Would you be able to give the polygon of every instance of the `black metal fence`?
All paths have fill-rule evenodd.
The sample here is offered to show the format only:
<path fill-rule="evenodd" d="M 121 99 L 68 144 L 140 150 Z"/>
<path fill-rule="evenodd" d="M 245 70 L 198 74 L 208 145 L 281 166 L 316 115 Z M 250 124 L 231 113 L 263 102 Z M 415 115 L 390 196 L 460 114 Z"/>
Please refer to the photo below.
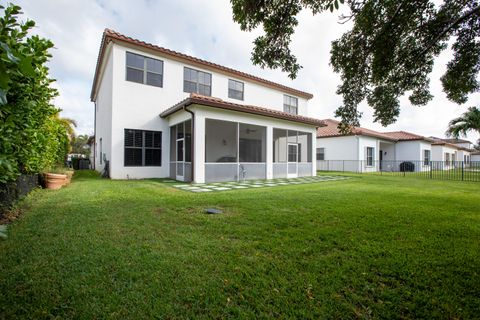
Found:
<path fill-rule="evenodd" d="M 460 161 L 395 161 L 385 160 L 381 161 L 351 160 L 321 160 L 317 162 L 317 171 L 333 171 L 342 172 L 365 173 L 383 175 L 410 177 L 417 177 L 429 179 L 467 181 L 480 182 L 480 161 L 472 161 L 468 162 Z"/>

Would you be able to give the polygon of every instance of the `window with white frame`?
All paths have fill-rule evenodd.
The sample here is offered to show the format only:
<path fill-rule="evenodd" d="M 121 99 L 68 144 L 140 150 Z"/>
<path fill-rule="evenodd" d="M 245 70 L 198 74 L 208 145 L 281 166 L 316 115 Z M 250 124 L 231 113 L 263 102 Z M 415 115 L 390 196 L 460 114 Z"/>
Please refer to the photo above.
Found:
<path fill-rule="evenodd" d="M 228 97 L 234 99 L 240 100 L 244 100 L 244 83 L 236 80 L 229 79 L 228 82 Z"/>
<path fill-rule="evenodd" d="M 450 165 L 450 153 L 445 153 L 445 163 L 446 165 Z"/>
<path fill-rule="evenodd" d="M 129 81 L 159 87 L 163 87 L 163 61 L 147 57 L 129 52 L 126 52 L 126 80 Z"/>
<path fill-rule="evenodd" d="M 144 130 L 124 129 L 124 166 L 161 166 L 161 146 L 162 132 L 158 131 L 148 131 Z"/>
<path fill-rule="evenodd" d="M 298 98 L 287 95 L 284 95 L 284 102 L 283 106 L 284 108 L 284 112 L 296 115 L 298 114 Z"/>
<path fill-rule="evenodd" d="M 317 148 L 316 153 L 316 160 L 325 160 L 325 148 Z"/>
<path fill-rule="evenodd" d="M 197 70 L 186 67 L 184 67 L 184 92 L 191 93 L 197 93 L 206 96 L 211 96 L 211 82 L 212 78 L 211 74 Z"/>
<path fill-rule="evenodd" d="M 424 150 L 423 153 L 423 164 L 426 166 L 430 165 L 431 153 L 431 151 L 429 150 Z"/>
<path fill-rule="evenodd" d="M 373 166 L 374 160 L 374 148 L 372 147 L 367 147 L 366 150 L 366 165 L 369 166 Z"/>

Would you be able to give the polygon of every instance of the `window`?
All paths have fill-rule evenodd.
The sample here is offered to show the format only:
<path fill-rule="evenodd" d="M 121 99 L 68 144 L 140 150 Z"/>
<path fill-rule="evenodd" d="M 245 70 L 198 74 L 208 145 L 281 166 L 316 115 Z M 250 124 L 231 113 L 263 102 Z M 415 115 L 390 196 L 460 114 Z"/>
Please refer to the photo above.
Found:
<path fill-rule="evenodd" d="M 298 114 L 298 99 L 295 97 L 293 97 L 288 95 L 284 95 L 284 112 L 292 114 Z"/>
<path fill-rule="evenodd" d="M 211 74 L 186 67 L 184 67 L 184 92 L 193 93 L 197 93 L 206 96 L 211 96 Z"/>
<path fill-rule="evenodd" d="M 450 164 L 450 155 L 449 153 L 445 153 L 445 164 L 448 165 Z"/>
<path fill-rule="evenodd" d="M 316 159 L 319 160 L 325 160 L 325 148 L 317 148 Z"/>
<path fill-rule="evenodd" d="M 102 139 L 101 137 L 99 141 L 100 147 L 100 164 L 103 164 L 103 150 Z"/>
<path fill-rule="evenodd" d="M 424 163 L 422 163 L 426 166 L 430 165 L 430 157 L 431 151 L 429 150 L 424 150 L 423 155 Z"/>
<path fill-rule="evenodd" d="M 124 142 L 124 166 L 161 166 L 161 145 L 162 133 L 158 131 L 149 131 L 129 129 L 125 129 Z"/>
<path fill-rule="evenodd" d="M 236 80 L 229 79 L 228 82 L 228 97 L 231 98 L 239 100 L 244 100 L 244 83 Z"/>
<path fill-rule="evenodd" d="M 164 86 L 163 85 L 163 61 L 128 52 L 126 54 L 126 80 L 128 81 L 160 87 Z"/>
<path fill-rule="evenodd" d="M 369 166 L 373 166 L 374 158 L 374 148 L 372 147 L 367 147 L 366 150 L 366 165 Z"/>

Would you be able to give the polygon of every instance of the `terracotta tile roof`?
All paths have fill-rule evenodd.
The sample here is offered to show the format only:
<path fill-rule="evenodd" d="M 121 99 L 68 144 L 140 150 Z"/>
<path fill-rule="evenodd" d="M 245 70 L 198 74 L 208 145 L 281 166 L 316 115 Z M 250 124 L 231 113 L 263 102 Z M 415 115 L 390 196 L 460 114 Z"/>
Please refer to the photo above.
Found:
<path fill-rule="evenodd" d="M 98 57 L 91 94 L 91 100 L 94 101 L 96 93 L 99 74 L 103 56 L 108 43 L 117 41 L 152 50 L 158 53 L 179 61 L 224 73 L 243 79 L 259 83 L 266 86 L 294 95 L 307 99 L 313 98 L 312 94 L 289 87 L 249 74 L 211 62 L 191 56 L 155 45 L 153 44 L 129 37 L 107 28 L 104 31 Z"/>
<path fill-rule="evenodd" d="M 344 134 L 341 134 L 338 129 L 338 124 L 341 122 L 336 120 L 331 119 L 322 120 L 328 125 L 317 129 L 317 138 L 324 138 L 331 137 L 344 136 Z M 361 135 L 373 137 L 382 139 L 390 141 L 397 141 L 397 139 L 391 137 L 385 134 L 372 130 L 361 127 L 353 127 L 350 135 Z"/>
<path fill-rule="evenodd" d="M 321 120 L 287 113 L 267 108 L 249 105 L 243 105 L 224 101 L 221 99 L 213 97 L 209 97 L 192 93 L 189 97 L 164 111 L 160 115 L 160 117 L 164 118 L 182 109 L 187 106 L 194 104 L 207 106 L 217 108 L 252 114 L 275 118 L 290 121 L 302 123 L 318 127 L 324 126 L 326 124 Z"/>
<path fill-rule="evenodd" d="M 430 138 L 404 131 L 395 131 L 391 132 L 388 132 L 382 133 L 389 136 L 397 140 L 398 141 L 408 141 L 423 140 L 429 142 L 433 142 L 434 140 Z"/>
<path fill-rule="evenodd" d="M 462 139 L 439 139 L 449 143 L 456 144 L 462 143 L 466 143 L 473 144 L 470 141 Z"/>

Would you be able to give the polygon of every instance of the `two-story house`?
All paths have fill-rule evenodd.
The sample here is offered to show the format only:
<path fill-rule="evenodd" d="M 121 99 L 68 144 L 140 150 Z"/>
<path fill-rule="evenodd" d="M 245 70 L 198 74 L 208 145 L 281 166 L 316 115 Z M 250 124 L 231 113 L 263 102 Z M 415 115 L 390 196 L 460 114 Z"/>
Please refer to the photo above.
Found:
<path fill-rule="evenodd" d="M 182 181 L 206 182 L 305 176 L 316 175 L 314 155 L 316 140 L 316 128 L 324 125 L 322 121 L 308 117 L 308 101 L 314 96 L 308 93 L 229 68 L 125 36 L 107 28 L 103 34 L 90 98 L 95 104 L 95 169 L 101 172 L 109 162 L 109 176 L 114 179 L 158 178 L 168 177 Z"/>

